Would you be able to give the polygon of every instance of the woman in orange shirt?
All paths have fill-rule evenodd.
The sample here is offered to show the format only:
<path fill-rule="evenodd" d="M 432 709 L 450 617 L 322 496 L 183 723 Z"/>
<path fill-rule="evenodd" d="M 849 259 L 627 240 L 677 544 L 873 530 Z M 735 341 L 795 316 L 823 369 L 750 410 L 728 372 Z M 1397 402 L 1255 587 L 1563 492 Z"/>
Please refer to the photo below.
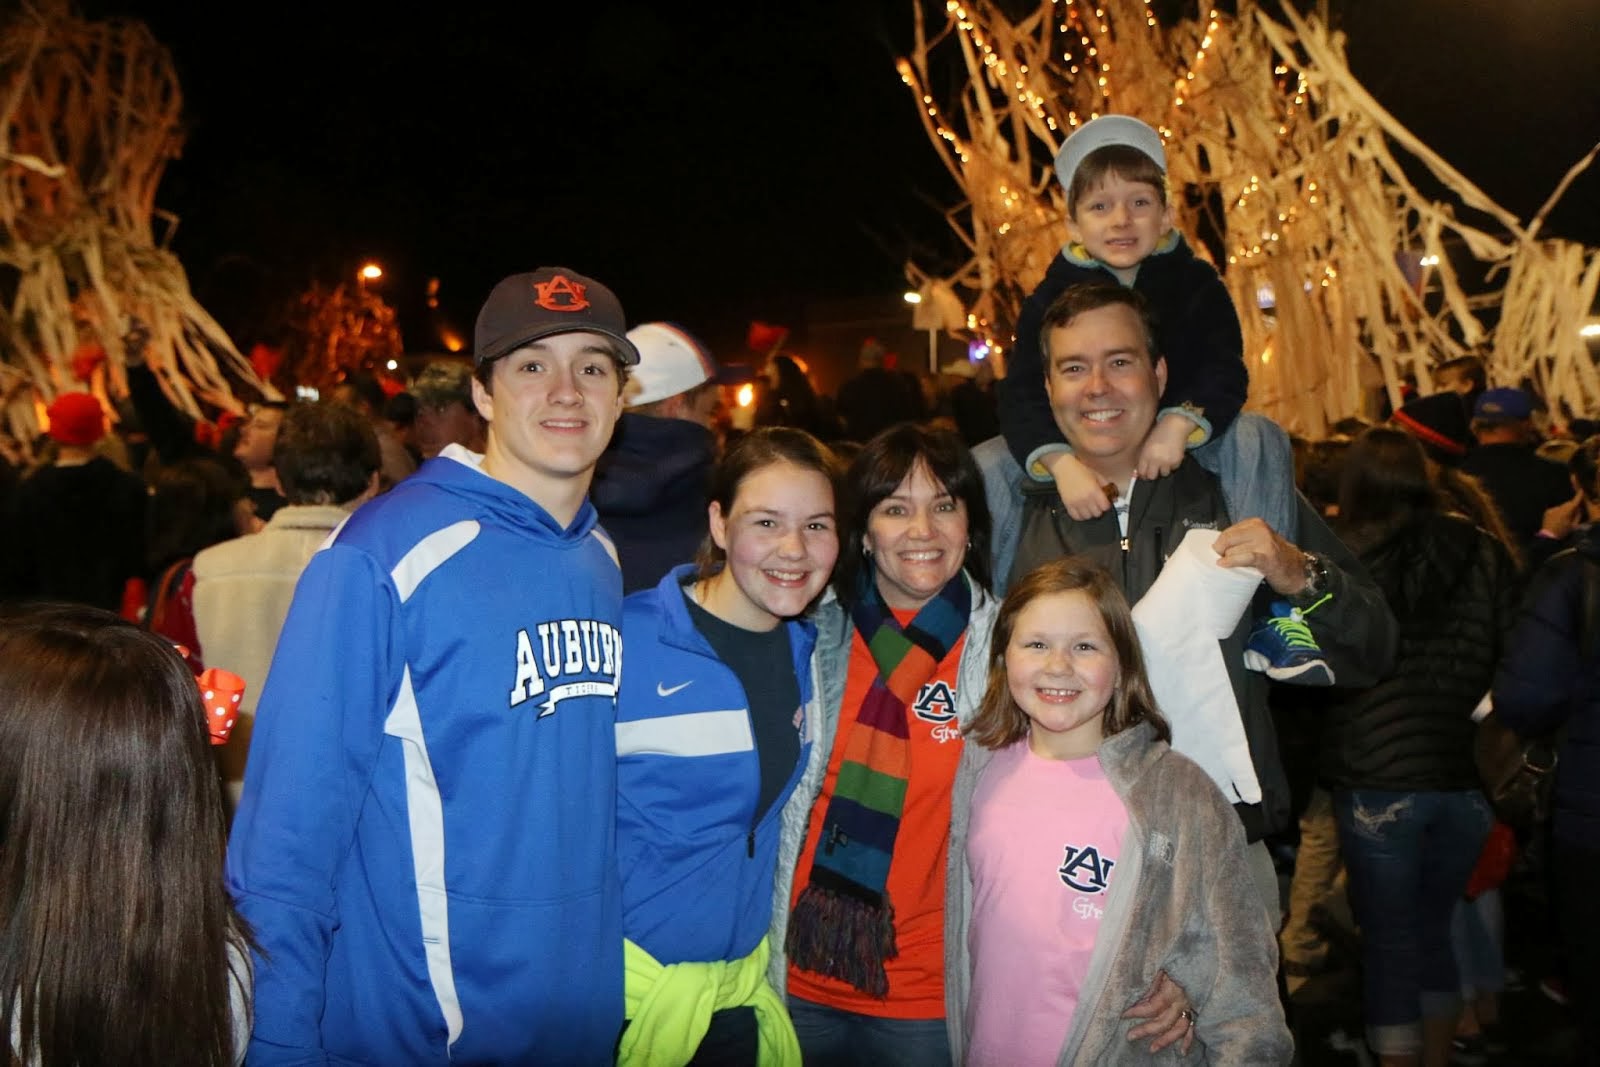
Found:
<path fill-rule="evenodd" d="M 989 516 L 980 473 L 956 434 L 903 423 L 879 434 L 855 457 L 845 481 L 840 510 L 840 553 L 832 591 L 815 612 L 822 718 L 815 746 L 828 757 L 813 759 L 799 788 L 816 795 L 807 818 L 784 822 L 774 896 L 772 982 L 784 991 L 807 1064 L 924 1065 L 951 1062 L 945 1024 L 943 914 L 952 786 L 961 751 L 961 730 L 972 718 L 986 686 L 988 646 L 997 603 L 988 591 Z M 1132 1033 L 1165 1046 L 1187 1033 L 1183 992 L 1163 977 L 1133 1011 L 1150 1020 Z"/>

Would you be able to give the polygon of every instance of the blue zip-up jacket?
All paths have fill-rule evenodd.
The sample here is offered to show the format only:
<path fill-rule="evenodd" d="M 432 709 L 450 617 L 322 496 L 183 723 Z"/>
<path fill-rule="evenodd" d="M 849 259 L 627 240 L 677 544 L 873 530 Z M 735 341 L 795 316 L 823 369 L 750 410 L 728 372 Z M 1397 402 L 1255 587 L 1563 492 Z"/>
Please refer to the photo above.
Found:
<path fill-rule="evenodd" d="M 623 874 L 624 934 L 663 964 L 740 959 L 752 952 L 767 932 L 772 912 L 780 817 L 812 755 L 817 711 L 811 664 L 816 629 L 807 621 L 786 622 L 802 704 L 796 711 L 802 738 L 799 760 L 783 790 L 764 814 L 755 811 L 761 781 L 748 700 L 741 684 L 693 624 L 681 589 L 695 571 L 689 564 L 670 571 L 655 588 L 628 596 L 623 610 L 629 657 L 618 700 L 618 853 Z"/>
<path fill-rule="evenodd" d="M 263 950 L 254 957 L 256 1001 L 249 1063 L 492 1064 L 592 1064 L 609 1062 L 623 1016 L 620 885 L 616 870 L 614 704 L 621 664 L 619 568 L 587 502 L 565 530 L 526 495 L 480 472 L 474 454 L 454 447 L 357 512 L 313 558 L 299 582 L 260 701 L 245 784 L 227 859 L 227 882 Z"/>
<path fill-rule="evenodd" d="M 1600 527 L 1590 526 L 1570 549 L 1553 556 L 1535 573 L 1495 678 L 1493 693 L 1494 714 L 1525 739 L 1537 738 L 1566 727 L 1558 750 L 1552 831 L 1556 840 L 1588 850 L 1600 850 L 1600 600 L 1589 588 L 1600 568 Z"/>

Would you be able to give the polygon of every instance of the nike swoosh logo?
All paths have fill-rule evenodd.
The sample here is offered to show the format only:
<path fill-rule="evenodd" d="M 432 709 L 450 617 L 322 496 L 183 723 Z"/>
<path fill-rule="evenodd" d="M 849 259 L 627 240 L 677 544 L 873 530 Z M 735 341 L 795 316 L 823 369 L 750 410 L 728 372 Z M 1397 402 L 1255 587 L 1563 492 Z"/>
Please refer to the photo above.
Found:
<path fill-rule="evenodd" d="M 666 698 L 693 684 L 693 679 L 672 687 L 665 687 L 663 683 L 658 682 L 657 687 L 657 691 L 658 697 Z"/>

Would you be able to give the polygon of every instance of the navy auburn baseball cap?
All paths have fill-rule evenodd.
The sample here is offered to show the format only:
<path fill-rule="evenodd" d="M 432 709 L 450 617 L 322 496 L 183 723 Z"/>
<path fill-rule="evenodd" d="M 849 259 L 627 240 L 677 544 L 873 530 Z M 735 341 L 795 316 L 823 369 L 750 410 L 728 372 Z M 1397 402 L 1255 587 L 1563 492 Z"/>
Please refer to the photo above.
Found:
<path fill-rule="evenodd" d="M 604 285 L 567 268 L 549 267 L 506 277 L 493 288 L 476 320 L 474 362 L 478 367 L 544 337 L 577 331 L 594 332 L 612 339 L 616 354 L 625 366 L 638 365 L 640 353 L 628 338 L 623 310 L 616 296 Z"/>

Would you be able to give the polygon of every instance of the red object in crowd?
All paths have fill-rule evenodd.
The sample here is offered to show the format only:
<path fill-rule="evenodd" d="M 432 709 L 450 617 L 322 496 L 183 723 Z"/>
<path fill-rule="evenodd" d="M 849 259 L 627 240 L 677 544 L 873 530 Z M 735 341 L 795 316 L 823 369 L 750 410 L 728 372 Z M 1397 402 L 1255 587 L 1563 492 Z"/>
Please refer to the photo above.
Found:
<path fill-rule="evenodd" d="M 284 361 L 284 351 L 280 348 L 258 342 L 252 348 L 249 355 L 249 360 L 257 375 L 264 380 L 270 380 L 278 371 Z"/>
<path fill-rule="evenodd" d="M 754 321 L 750 326 L 747 336 L 747 346 L 752 352 L 763 355 L 772 354 L 785 343 L 789 335 L 789 329 L 785 326 Z"/>
<path fill-rule="evenodd" d="M 1509 875 L 1517 855 L 1516 835 L 1505 822 L 1496 821 L 1492 827 L 1466 888 L 1465 895 L 1469 901 L 1503 884 Z"/>
<path fill-rule="evenodd" d="M 91 341 L 80 344 L 75 350 L 70 358 L 71 370 L 74 378 L 87 383 L 98 365 L 106 360 L 106 352 L 98 342 Z"/>
<path fill-rule="evenodd" d="M 193 434 L 196 443 L 214 451 L 220 448 L 223 434 L 236 423 L 242 421 L 242 417 L 235 412 L 225 411 L 219 415 L 215 423 L 202 421 L 195 423 Z"/>
<path fill-rule="evenodd" d="M 226 744 L 239 715 L 239 710 L 246 684 L 240 676 L 220 668 L 212 667 L 201 672 L 197 678 L 206 712 L 208 732 L 213 746 Z"/>
<path fill-rule="evenodd" d="M 149 590 L 146 581 L 140 577 L 130 577 L 125 581 L 119 613 L 122 618 L 132 623 L 142 623 L 148 603 Z"/>

